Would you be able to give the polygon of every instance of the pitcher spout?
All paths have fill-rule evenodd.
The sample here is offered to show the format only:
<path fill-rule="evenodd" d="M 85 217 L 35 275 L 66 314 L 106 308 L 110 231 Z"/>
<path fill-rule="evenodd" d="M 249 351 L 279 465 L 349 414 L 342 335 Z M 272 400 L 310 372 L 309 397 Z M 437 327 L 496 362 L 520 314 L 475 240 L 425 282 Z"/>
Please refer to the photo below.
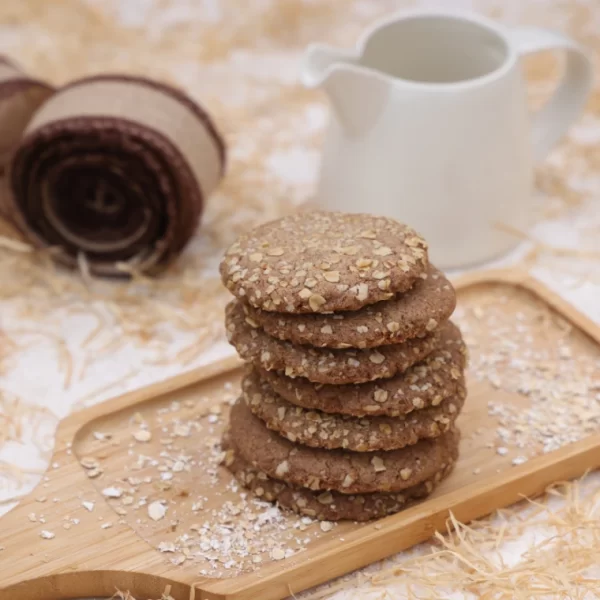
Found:
<path fill-rule="evenodd" d="M 308 88 L 321 88 L 329 96 L 336 119 L 348 134 L 353 136 L 360 135 L 377 121 L 389 95 L 390 83 L 379 73 L 361 64 L 359 55 L 322 44 L 311 44 L 305 54 L 301 70 L 301 81 Z"/>
<path fill-rule="evenodd" d="M 323 44 L 310 44 L 305 52 L 301 67 L 300 75 L 303 85 L 309 88 L 315 88 L 323 86 L 337 66 L 338 67 L 344 64 L 356 64 L 357 59 L 351 52 L 342 50 Z"/>

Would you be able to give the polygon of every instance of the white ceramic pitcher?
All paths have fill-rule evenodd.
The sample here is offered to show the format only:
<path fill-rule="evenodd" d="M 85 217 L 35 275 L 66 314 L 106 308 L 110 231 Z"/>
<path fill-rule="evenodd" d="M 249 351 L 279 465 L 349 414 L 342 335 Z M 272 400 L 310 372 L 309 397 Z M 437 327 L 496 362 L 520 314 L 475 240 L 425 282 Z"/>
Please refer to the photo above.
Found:
<path fill-rule="evenodd" d="M 558 141 L 581 110 L 591 88 L 592 72 L 589 59 L 575 42 L 558 33 L 531 27 L 509 29 L 484 18 L 469 14 L 422 12 L 396 15 L 376 24 L 362 37 L 355 51 L 343 51 L 319 44 L 309 46 L 300 73 L 305 86 L 323 88 L 331 100 L 332 112 L 324 146 L 316 201 L 323 208 L 353 212 L 367 212 L 394 217 L 413 226 L 429 241 L 431 260 L 443 268 L 460 267 L 494 258 L 516 245 L 517 239 L 501 228 L 502 223 L 520 229 L 526 227 L 533 199 L 533 161 L 540 161 Z M 566 60 L 562 80 L 552 98 L 540 111 L 530 117 L 519 59 L 524 54 L 555 49 L 564 50 Z"/>

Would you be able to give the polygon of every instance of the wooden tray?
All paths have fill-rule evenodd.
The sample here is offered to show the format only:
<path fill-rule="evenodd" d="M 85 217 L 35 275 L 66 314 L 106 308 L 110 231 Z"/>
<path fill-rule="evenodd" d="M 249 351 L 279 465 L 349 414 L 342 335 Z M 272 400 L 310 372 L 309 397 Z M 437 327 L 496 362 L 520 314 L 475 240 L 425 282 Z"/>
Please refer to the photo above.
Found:
<path fill-rule="evenodd" d="M 176 600 L 187 600 L 194 585 L 196 600 L 277 600 L 408 548 L 445 529 L 450 511 L 464 523 L 529 496 L 538 495 L 552 482 L 573 478 L 600 466 L 600 436 L 597 431 L 581 440 L 514 466 L 517 452 L 535 454 L 540 448 L 498 450 L 497 418 L 489 415 L 488 402 L 507 403 L 525 411 L 531 400 L 470 376 L 467 406 L 459 421 L 463 435 L 461 459 L 453 475 L 426 501 L 389 518 L 366 524 L 343 523 L 323 532 L 320 525 L 274 509 L 268 514 L 274 520 L 236 514 L 239 505 L 253 505 L 252 499 L 244 499 L 226 470 L 217 466 L 214 445 L 226 420 L 227 402 L 234 398 L 240 374 L 238 359 L 231 359 L 178 376 L 72 415 L 61 423 L 50 469 L 41 484 L 0 522 L 0 596 L 1 600 L 46 600 L 91 596 L 111 596 L 117 589 L 130 592 L 139 599 L 159 598 L 167 586 Z M 568 341 L 576 355 L 600 357 L 600 328 L 548 289 L 521 273 L 504 271 L 475 275 L 458 282 L 460 311 L 485 299 L 489 304 L 506 297 L 499 305 L 508 322 L 546 320 L 539 338 L 527 342 L 544 348 L 559 339 Z M 213 549 L 215 531 L 226 531 L 223 540 L 244 521 L 244 534 L 256 543 L 273 544 L 296 554 L 276 561 L 268 549 L 257 559 L 237 556 L 231 548 L 236 565 L 251 563 L 247 573 L 226 562 L 227 548 Z M 154 521 L 148 517 L 148 505 L 160 499 L 168 510 L 164 518 Z M 138 441 L 131 435 L 146 426 L 153 436 L 148 442 Z M 480 351 L 482 342 L 468 333 L 471 355 Z M 180 544 L 189 544 L 187 560 Z"/>

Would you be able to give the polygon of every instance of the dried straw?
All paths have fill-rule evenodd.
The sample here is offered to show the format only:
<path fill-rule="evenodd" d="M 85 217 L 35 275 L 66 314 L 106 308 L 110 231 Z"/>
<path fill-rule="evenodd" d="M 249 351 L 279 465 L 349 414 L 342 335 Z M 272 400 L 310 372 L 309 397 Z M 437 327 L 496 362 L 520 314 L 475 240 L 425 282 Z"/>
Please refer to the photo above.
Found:
<path fill-rule="evenodd" d="M 303 600 L 321 600 L 337 598 L 337 593 L 344 590 L 343 600 L 383 599 L 389 591 L 391 597 L 437 598 L 450 597 L 454 593 L 467 592 L 478 598 L 597 598 L 600 557 L 600 479 L 596 478 L 583 494 L 580 482 L 564 483 L 551 487 L 541 501 L 527 501 L 507 515 L 502 511 L 468 526 L 459 522 L 451 515 L 448 522 L 449 535 L 436 534 L 435 540 L 423 546 L 418 556 L 402 560 L 390 567 L 381 566 L 373 572 L 353 575 L 306 596 Z M 517 541 L 531 539 L 519 559 L 507 563 L 499 551 Z M 551 501 L 558 498 L 561 504 Z"/>

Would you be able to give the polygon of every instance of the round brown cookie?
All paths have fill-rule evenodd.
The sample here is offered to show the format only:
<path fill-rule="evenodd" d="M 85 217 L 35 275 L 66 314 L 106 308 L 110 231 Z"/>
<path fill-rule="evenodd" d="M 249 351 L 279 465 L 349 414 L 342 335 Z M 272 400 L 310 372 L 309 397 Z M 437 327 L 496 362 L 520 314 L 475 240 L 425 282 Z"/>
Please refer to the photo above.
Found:
<path fill-rule="evenodd" d="M 437 328 L 439 324 L 448 320 L 456 307 L 456 295 L 453 287 L 441 272 L 430 265 L 427 272 L 423 273 L 411 289 L 388 300 L 367 306 L 358 310 L 327 315 L 315 314 L 286 314 L 270 312 L 255 308 L 250 305 L 244 305 L 246 316 L 271 336 L 297 344 L 308 344 L 316 347 L 341 348 L 368 348 L 403 342 L 407 339 L 423 335 Z"/>
<path fill-rule="evenodd" d="M 467 361 L 467 350 L 459 330 L 455 325 L 449 323 L 444 329 L 438 346 L 425 359 L 391 378 L 358 384 L 337 385 L 314 383 L 303 377 L 292 378 L 275 371 L 268 371 L 259 367 L 251 367 L 257 370 L 261 378 L 267 380 L 275 392 L 291 403 L 307 409 L 315 409 L 328 413 L 348 415 L 356 417 L 381 415 L 396 417 L 407 414 L 414 410 L 439 405 L 445 398 L 457 395 L 464 384 L 464 371 Z"/>
<path fill-rule="evenodd" d="M 335 521 L 340 520 L 365 521 L 383 517 L 400 511 L 418 500 L 428 496 L 439 483 L 450 474 L 454 466 L 454 462 L 449 462 L 445 468 L 435 473 L 433 477 L 417 485 L 396 493 L 378 493 L 347 495 L 334 491 L 314 491 L 271 478 L 263 472 L 254 468 L 242 458 L 226 434 L 223 440 L 223 448 L 225 452 L 223 463 L 236 478 L 259 498 L 271 502 L 275 501 L 281 506 L 292 510 L 297 513 L 321 520 Z"/>
<path fill-rule="evenodd" d="M 269 311 L 292 313 L 320 313 L 358 309 L 366 305 L 391 298 L 395 293 L 408 290 L 428 266 L 427 244 L 413 229 L 389 218 L 363 214 L 305 210 L 277 220 L 266 223 L 241 236 L 227 251 L 220 265 L 221 280 L 235 296 L 258 308 Z"/>
<path fill-rule="evenodd" d="M 460 433 L 454 428 L 434 440 L 422 440 L 411 446 L 397 450 L 382 452 L 355 452 L 343 450 L 327 450 L 296 445 L 266 427 L 262 421 L 253 415 L 241 397 L 232 408 L 230 415 L 230 434 L 242 458 L 271 477 L 314 490 L 324 490 L 333 489 L 345 494 L 380 492 L 397 492 L 425 481 L 457 459 Z"/>
<path fill-rule="evenodd" d="M 320 411 L 309 410 L 293 405 L 276 394 L 268 384 L 252 372 L 246 376 L 242 384 L 243 396 L 252 413 L 263 421 L 268 427 L 291 441 L 315 448 L 334 449 L 339 448 L 360 452 L 366 452 L 394 450 L 415 444 L 418 440 L 437 437 L 448 431 L 455 421 L 464 403 L 467 390 L 463 387 L 458 394 L 443 401 L 439 406 L 415 411 L 401 419 L 383 416 L 375 417 L 353 417 L 345 415 L 328 414 Z"/>
<path fill-rule="evenodd" d="M 401 344 L 383 346 L 373 349 L 327 349 L 296 345 L 271 337 L 260 328 L 256 328 L 248 322 L 240 301 L 233 301 L 226 307 L 226 331 L 228 339 L 243 359 L 267 370 L 283 371 L 288 377 L 304 377 L 314 382 L 335 384 L 360 383 L 382 378 L 392 377 L 397 373 L 404 371 L 424 358 L 439 344 L 440 337 L 445 333 L 446 324 L 424 337 L 410 339 Z"/>

